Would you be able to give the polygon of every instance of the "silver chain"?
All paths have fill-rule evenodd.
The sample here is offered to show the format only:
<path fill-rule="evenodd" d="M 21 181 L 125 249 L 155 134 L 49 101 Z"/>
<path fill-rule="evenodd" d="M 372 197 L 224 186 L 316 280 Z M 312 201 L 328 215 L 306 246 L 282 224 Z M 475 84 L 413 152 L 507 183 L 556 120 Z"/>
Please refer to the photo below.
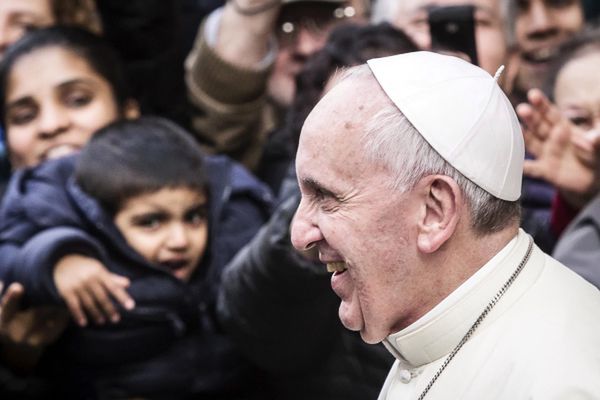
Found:
<path fill-rule="evenodd" d="M 442 365 L 430 381 L 418 398 L 418 400 L 423 400 L 426 395 L 436 381 L 455 356 L 465 343 L 469 340 L 476 330 L 492 309 L 498 302 L 515 280 L 522 270 L 529 259 L 531 255 L 533 247 L 533 241 L 530 237 L 527 251 L 517 268 L 497 293 L 491 300 L 486 307 L 461 340 L 448 356 Z"/>

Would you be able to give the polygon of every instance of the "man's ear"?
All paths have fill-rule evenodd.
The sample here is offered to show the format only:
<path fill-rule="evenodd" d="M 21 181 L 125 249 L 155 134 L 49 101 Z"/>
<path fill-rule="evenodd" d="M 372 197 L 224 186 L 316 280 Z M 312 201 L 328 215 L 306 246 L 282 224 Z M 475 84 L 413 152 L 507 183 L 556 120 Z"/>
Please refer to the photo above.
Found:
<path fill-rule="evenodd" d="M 432 253 L 438 250 L 452 235 L 456 229 L 459 221 L 460 209 L 463 204 L 463 200 L 462 193 L 456 182 L 452 178 L 442 175 L 431 175 L 424 178 L 417 184 L 420 194 L 422 192 L 423 206 L 420 220 L 418 222 L 418 228 L 417 245 L 420 251 L 424 253 Z"/>

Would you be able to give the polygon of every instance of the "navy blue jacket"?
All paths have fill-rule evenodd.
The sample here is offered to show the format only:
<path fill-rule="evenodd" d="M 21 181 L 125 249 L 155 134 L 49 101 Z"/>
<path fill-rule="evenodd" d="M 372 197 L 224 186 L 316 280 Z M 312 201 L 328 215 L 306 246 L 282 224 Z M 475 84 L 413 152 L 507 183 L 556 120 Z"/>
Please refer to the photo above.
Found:
<path fill-rule="evenodd" d="M 42 164 L 36 168 L 17 172 L 10 183 L 0 211 L 0 275 L 6 283 L 17 281 L 24 284 L 28 301 L 32 304 L 63 304 L 53 283 L 52 271 L 56 261 L 66 254 L 78 253 L 100 259 L 112 272 L 131 278 L 131 284 L 128 291 L 137 304 L 133 311 L 121 310 L 122 320 L 117 324 L 79 328 L 72 324 L 59 341 L 49 352 L 47 359 L 53 370 L 61 371 L 56 380 L 68 384 L 63 393 L 67 397 L 118 398 L 133 396 L 184 398 L 188 396 L 207 398 L 250 398 L 240 393 L 248 393 L 253 376 L 249 366 L 240 356 L 236 348 L 217 326 L 214 306 L 222 269 L 241 247 L 250 240 L 269 216 L 272 199 L 269 190 L 243 168 L 224 157 L 207 157 L 205 164 L 209 181 L 210 201 L 208 250 L 188 284 L 179 280 L 166 270 L 150 264 L 128 246 L 112 221 L 95 200 L 86 195 L 75 183 L 72 176 L 76 155 Z"/>

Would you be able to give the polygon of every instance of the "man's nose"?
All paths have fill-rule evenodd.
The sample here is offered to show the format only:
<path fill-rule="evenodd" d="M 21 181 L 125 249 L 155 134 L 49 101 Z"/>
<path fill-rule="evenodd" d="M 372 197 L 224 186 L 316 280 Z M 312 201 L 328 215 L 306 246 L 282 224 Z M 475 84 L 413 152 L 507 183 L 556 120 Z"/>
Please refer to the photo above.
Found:
<path fill-rule="evenodd" d="M 553 17 L 543 1 L 533 1 L 530 6 L 529 13 L 529 35 L 532 37 L 542 36 L 547 35 L 555 30 L 554 18 Z"/>
<path fill-rule="evenodd" d="M 319 241 L 323 240 L 323 237 L 319 227 L 313 220 L 310 212 L 304 204 L 302 200 L 292 221 L 291 230 L 291 240 L 294 247 L 300 251 L 305 251 L 315 246 Z"/>
<path fill-rule="evenodd" d="M 327 31 L 323 30 L 324 31 L 311 31 L 310 29 L 300 25 L 297 38 L 294 44 L 294 52 L 296 56 L 301 56 L 306 58 L 322 48 L 326 42 L 327 36 Z"/>

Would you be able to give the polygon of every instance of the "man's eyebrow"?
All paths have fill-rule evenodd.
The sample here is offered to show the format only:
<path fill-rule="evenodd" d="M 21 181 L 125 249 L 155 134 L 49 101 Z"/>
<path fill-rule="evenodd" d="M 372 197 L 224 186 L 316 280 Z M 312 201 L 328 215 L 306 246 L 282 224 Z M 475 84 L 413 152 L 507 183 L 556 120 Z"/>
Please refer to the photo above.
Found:
<path fill-rule="evenodd" d="M 316 179 L 308 177 L 309 178 L 302 178 L 301 181 L 303 186 L 307 188 L 311 191 L 314 192 L 318 192 L 325 196 L 335 198 L 337 198 L 337 195 L 330 190 L 325 188 L 322 184 L 317 181 Z"/>

